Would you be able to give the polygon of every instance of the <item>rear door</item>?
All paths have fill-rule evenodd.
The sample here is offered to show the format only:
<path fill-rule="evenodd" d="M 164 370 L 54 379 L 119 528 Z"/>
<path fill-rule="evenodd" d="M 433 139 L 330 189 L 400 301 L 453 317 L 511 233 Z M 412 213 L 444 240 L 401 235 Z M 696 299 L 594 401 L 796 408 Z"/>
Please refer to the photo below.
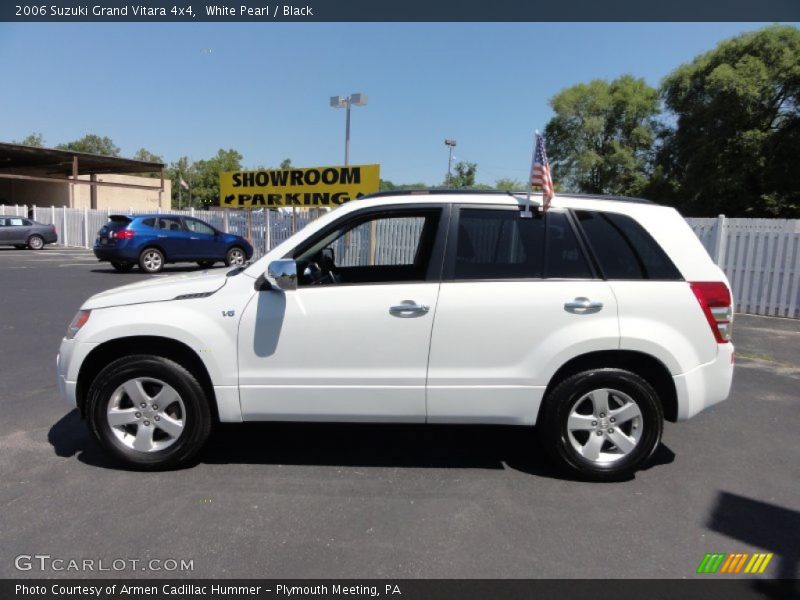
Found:
<path fill-rule="evenodd" d="M 428 422 L 534 423 L 546 385 L 556 370 L 571 358 L 587 352 L 618 348 L 619 336 L 616 301 L 609 284 L 597 276 L 579 240 L 570 215 L 557 209 L 523 218 L 518 207 L 462 205 L 451 221 L 443 282 L 441 286 L 432 336 L 427 383 Z"/>
<path fill-rule="evenodd" d="M 9 244 L 14 243 L 11 241 L 13 234 L 8 223 L 8 219 L 3 217 L 4 218 L 0 218 L 0 244 Z"/>
<path fill-rule="evenodd" d="M 164 249 L 168 261 L 181 260 L 191 259 L 192 251 L 190 247 L 189 233 L 184 227 L 181 217 L 177 216 L 159 216 L 156 223 L 157 229 L 157 243 Z"/>
<path fill-rule="evenodd" d="M 6 243 L 19 244 L 25 244 L 31 232 L 30 221 L 21 217 L 10 217 L 5 219 L 6 223 Z"/>

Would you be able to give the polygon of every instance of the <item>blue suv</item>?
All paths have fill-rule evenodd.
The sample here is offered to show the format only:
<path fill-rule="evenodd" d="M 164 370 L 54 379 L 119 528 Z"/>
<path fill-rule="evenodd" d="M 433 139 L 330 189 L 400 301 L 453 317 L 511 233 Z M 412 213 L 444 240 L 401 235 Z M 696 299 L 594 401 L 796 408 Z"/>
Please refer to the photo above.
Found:
<path fill-rule="evenodd" d="M 141 270 L 147 273 L 158 273 L 166 263 L 195 262 L 202 268 L 210 268 L 215 262 L 222 261 L 228 266 L 242 265 L 252 257 L 253 249 L 250 243 L 243 237 L 219 231 L 210 225 L 196 218 L 165 214 L 148 214 L 132 216 L 111 215 L 107 224 L 100 229 L 93 249 L 96 257 L 101 261 L 109 261 L 117 271 L 130 271 L 137 263 Z"/>

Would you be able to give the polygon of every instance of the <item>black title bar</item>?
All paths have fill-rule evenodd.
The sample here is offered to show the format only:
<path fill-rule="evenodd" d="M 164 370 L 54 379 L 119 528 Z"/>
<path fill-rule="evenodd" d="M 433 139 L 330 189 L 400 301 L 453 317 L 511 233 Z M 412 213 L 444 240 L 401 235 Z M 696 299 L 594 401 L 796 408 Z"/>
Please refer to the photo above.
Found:
<path fill-rule="evenodd" d="M 142 0 L 138 3 L 113 0 L 61 0 L 36 2 L 14 1 L 0 3 L 0 21 L 15 22 L 341 22 L 544 22 L 551 21 L 574 22 L 655 22 L 659 21 L 752 22 L 756 21 L 785 22 L 800 22 L 800 0 L 671 0 L 664 2 L 650 2 L 639 0 L 409 0 L 396 1 L 374 0 L 299 0 L 290 2 L 267 0 L 260 2 L 234 0 L 230 1 Z"/>

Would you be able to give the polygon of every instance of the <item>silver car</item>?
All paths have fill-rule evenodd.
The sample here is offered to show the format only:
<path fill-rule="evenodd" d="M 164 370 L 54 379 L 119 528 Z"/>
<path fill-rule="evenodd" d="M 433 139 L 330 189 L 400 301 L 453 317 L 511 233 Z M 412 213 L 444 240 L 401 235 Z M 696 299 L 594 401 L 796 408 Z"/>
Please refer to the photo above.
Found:
<path fill-rule="evenodd" d="M 58 239 L 55 226 L 42 224 L 25 217 L 0 215 L 0 246 L 12 245 L 19 249 L 28 248 L 35 250 L 41 250 L 46 244 L 55 243 Z"/>

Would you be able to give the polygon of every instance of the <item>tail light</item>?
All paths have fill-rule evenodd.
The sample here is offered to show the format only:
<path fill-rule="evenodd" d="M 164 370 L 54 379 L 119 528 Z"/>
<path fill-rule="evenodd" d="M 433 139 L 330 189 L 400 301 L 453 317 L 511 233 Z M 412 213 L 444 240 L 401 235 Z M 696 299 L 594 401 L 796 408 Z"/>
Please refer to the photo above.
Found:
<path fill-rule="evenodd" d="M 722 282 L 691 282 L 690 285 L 704 313 L 717 343 L 725 343 L 730 341 L 733 317 L 731 296 L 728 287 Z"/>
<path fill-rule="evenodd" d="M 111 235 L 115 232 L 112 231 L 109 237 L 115 237 L 119 239 L 132 239 L 135 234 L 135 230 L 121 230 L 117 232 L 116 231 L 116 235 Z"/>

